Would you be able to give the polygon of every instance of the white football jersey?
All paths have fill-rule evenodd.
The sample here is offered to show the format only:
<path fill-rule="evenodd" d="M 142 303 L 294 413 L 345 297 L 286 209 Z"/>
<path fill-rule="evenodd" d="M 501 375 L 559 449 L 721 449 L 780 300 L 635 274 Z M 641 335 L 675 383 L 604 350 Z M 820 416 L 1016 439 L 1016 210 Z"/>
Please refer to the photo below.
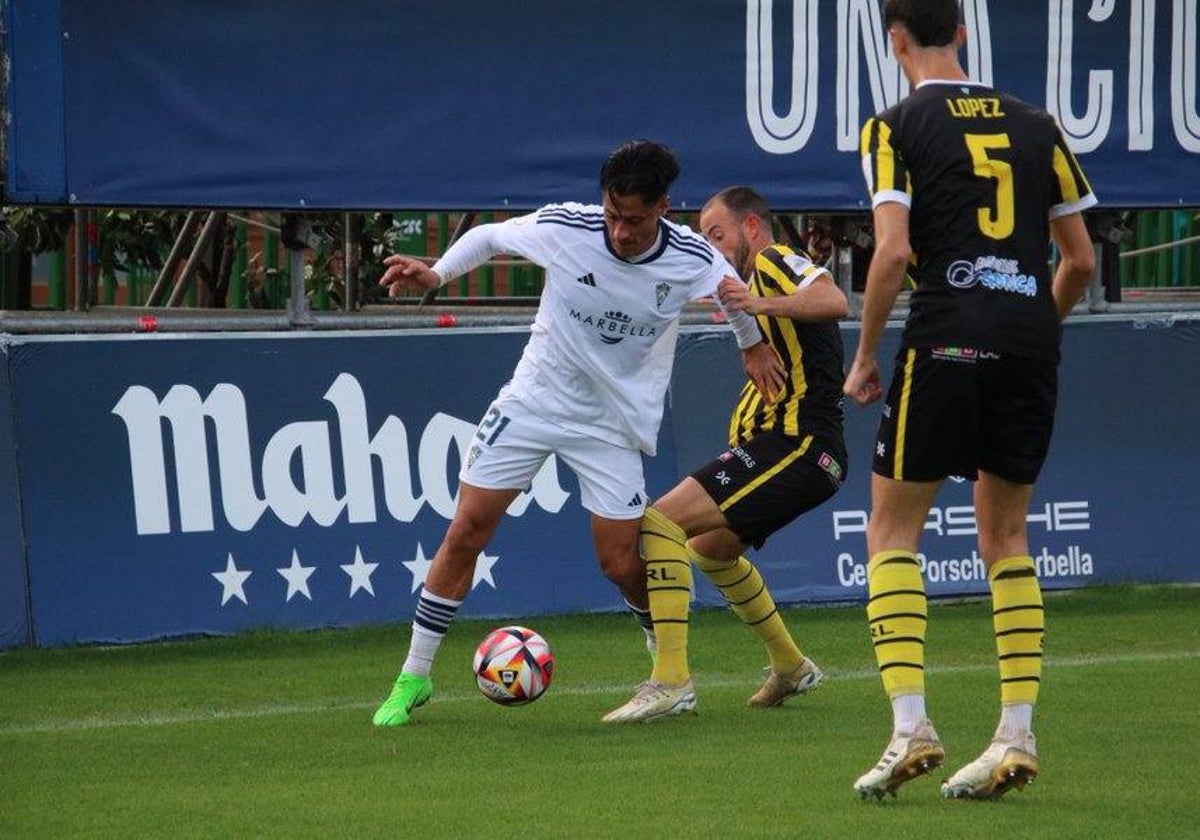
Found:
<path fill-rule="evenodd" d="M 470 230 L 433 268 L 446 280 L 463 273 L 497 252 L 519 255 L 545 268 L 545 283 L 530 339 L 506 390 L 556 424 L 653 455 L 671 373 L 681 310 L 685 303 L 714 294 L 721 278 L 739 276 L 719 252 L 687 227 L 662 219 L 657 244 L 636 262 L 625 261 L 612 251 L 601 206 L 567 203 L 546 206 L 528 215 Z M 748 346 L 762 339 L 753 320 L 742 313 L 729 313 L 741 346 Z"/>

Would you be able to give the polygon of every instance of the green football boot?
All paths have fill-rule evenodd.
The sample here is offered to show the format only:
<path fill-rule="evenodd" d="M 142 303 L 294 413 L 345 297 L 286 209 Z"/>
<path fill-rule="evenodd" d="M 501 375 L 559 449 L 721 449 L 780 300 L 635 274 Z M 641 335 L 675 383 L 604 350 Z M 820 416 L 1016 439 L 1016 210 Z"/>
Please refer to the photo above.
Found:
<path fill-rule="evenodd" d="M 404 672 L 398 677 L 389 696 L 374 714 L 373 720 L 374 726 L 401 726 L 409 723 L 411 711 L 424 704 L 431 698 L 433 690 L 431 678 Z"/>

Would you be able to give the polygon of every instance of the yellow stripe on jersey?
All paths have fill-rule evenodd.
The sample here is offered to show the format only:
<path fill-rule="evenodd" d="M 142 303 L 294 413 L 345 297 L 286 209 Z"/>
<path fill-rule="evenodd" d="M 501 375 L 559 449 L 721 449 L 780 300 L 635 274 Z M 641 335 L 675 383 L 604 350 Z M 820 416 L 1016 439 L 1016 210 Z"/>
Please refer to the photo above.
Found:
<path fill-rule="evenodd" d="M 898 481 L 903 480 L 903 461 L 908 412 L 912 386 L 913 371 L 916 355 L 915 349 L 909 349 L 906 354 L 902 377 L 902 387 L 897 419 L 894 460 L 893 478 Z"/>
<path fill-rule="evenodd" d="M 778 354 L 786 370 L 784 387 L 773 403 L 768 403 L 752 384 L 748 383 L 743 391 L 730 423 L 730 445 L 737 445 L 757 433 L 774 429 L 791 436 L 800 435 L 802 402 L 809 390 L 804 368 L 804 354 L 798 331 L 798 323 L 789 318 L 773 318 L 760 315 L 757 319 L 763 335 Z M 813 265 L 807 257 L 784 245 L 776 244 L 765 249 L 756 256 L 754 270 L 749 285 L 755 295 L 766 298 L 791 294 L 803 283 L 814 277 L 823 270 Z"/>
<path fill-rule="evenodd" d="M 1079 200 L 1080 196 L 1079 188 L 1066 157 L 1061 147 L 1055 146 L 1053 154 L 1053 166 L 1058 182 L 1063 203 L 1073 203 Z"/>
<path fill-rule="evenodd" d="M 897 190 L 896 177 L 895 153 L 891 145 L 891 128 L 886 123 L 878 122 L 878 140 L 876 152 L 877 186 L 876 192 L 888 190 Z"/>
<path fill-rule="evenodd" d="M 754 425 L 762 399 L 760 394 L 752 382 L 748 381 L 743 388 L 739 397 L 739 401 L 731 417 L 729 432 L 729 446 L 736 446 L 753 435 L 756 431 Z"/>
<path fill-rule="evenodd" d="M 864 172 L 866 176 L 868 190 L 868 194 L 873 196 L 877 190 L 876 179 L 871 168 L 873 161 L 871 140 L 877 120 L 872 116 L 864 124 L 860 136 L 860 155 L 864 164 Z"/>
<path fill-rule="evenodd" d="M 1091 193 L 1092 189 L 1090 183 L 1059 130 L 1053 154 L 1053 168 L 1059 187 L 1063 203 L 1070 204 Z"/>
<path fill-rule="evenodd" d="M 806 453 L 813 440 L 813 435 L 806 435 L 802 441 L 799 447 L 762 474 L 746 485 L 719 506 L 723 512 L 728 509 L 755 489 L 760 486 Z"/>

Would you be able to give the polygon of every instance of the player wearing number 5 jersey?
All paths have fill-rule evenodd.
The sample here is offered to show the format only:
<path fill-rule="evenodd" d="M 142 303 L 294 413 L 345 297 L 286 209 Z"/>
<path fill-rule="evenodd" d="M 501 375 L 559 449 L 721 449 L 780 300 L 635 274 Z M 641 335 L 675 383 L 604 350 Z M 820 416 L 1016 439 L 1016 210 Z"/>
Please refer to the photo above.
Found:
<path fill-rule="evenodd" d="M 1026 533 L 1026 511 L 1049 444 L 1055 411 L 1061 321 L 1078 299 L 1093 270 L 1093 250 L 1080 213 L 1097 201 L 1052 116 L 990 87 L 967 80 L 957 58 L 965 37 L 956 0 L 886 0 L 883 15 L 896 57 L 915 90 L 905 100 L 866 122 L 861 137 L 863 167 L 872 201 L 877 245 L 868 273 L 860 343 L 844 391 L 862 406 L 882 396 L 875 351 L 907 269 L 917 283 L 875 445 L 868 535 L 868 621 L 876 658 L 893 710 L 893 738 L 877 764 L 854 783 L 860 796 L 881 796 L 941 764 L 945 752 L 925 712 L 923 666 L 927 606 L 917 553 L 925 516 L 943 480 L 950 474 L 975 479 L 974 496 L 980 551 L 989 572 L 1001 685 L 1001 716 L 993 740 L 983 754 L 951 776 L 941 789 L 946 797 L 993 798 L 1036 777 L 1039 768 L 1031 718 L 1041 676 L 1043 605 Z M 1051 238 L 1063 256 L 1052 278 L 1048 268 Z"/>
<path fill-rule="evenodd" d="M 400 726 L 433 694 L 430 673 L 434 656 L 472 582 L 476 562 L 505 511 L 553 453 L 567 464 L 579 478 L 582 505 L 589 511 L 596 554 L 603 571 L 618 587 L 651 636 L 651 628 L 642 562 L 638 554 L 639 524 L 646 504 L 641 453 L 653 455 L 672 365 L 679 319 L 685 302 L 715 294 L 719 283 L 737 272 L 698 235 L 663 218 L 668 208 L 667 188 L 680 171 L 673 154 L 660 144 L 638 140 L 611 153 L 601 170 L 602 205 L 557 204 L 502 223 L 483 225 L 468 232 L 431 267 L 403 255 L 390 257 L 381 283 L 394 292 L 406 284 L 428 289 L 444 284 L 502 252 L 522 256 L 546 268 L 546 282 L 530 338 L 512 378 L 487 411 L 463 462 L 456 513 L 429 569 L 415 614 L 409 652 L 390 696 L 373 716 L 376 726 Z M 752 380 L 772 394 L 783 386 L 781 363 L 745 312 L 728 314 Z"/>

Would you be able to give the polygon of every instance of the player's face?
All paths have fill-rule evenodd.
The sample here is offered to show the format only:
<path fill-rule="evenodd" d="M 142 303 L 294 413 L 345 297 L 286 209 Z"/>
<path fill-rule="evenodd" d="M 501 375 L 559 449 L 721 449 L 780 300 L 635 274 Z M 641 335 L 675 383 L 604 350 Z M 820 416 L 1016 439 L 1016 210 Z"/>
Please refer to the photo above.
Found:
<path fill-rule="evenodd" d="M 623 258 L 630 259 L 638 256 L 649 250 L 657 238 L 659 220 L 667 210 L 668 200 L 665 195 L 657 202 L 649 205 L 638 195 L 621 195 L 608 191 L 603 198 L 605 222 L 614 251 Z"/>
<path fill-rule="evenodd" d="M 738 271 L 744 279 L 749 276 L 751 252 L 742 224 L 724 204 L 717 203 L 707 207 L 701 214 L 699 224 L 702 234 Z"/>

